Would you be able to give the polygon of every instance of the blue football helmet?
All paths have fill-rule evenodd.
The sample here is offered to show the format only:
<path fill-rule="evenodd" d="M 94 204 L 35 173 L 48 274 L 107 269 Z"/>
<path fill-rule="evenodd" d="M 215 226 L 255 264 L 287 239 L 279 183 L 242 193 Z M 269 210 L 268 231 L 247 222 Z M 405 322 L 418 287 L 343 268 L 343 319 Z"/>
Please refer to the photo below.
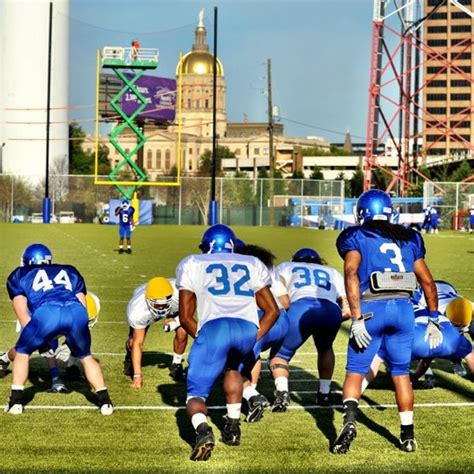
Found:
<path fill-rule="evenodd" d="M 202 253 L 232 253 L 234 249 L 237 239 L 233 231 L 228 226 L 221 224 L 217 224 L 208 228 L 203 235 L 199 247 Z"/>
<path fill-rule="evenodd" d="M 21 259 L 21 265 L 24 266 L 32 265 L 51 264 L 52 262 L 52 253 L 49 248 L 44 245 L 39 243 L 35 243 L 28 246 L 23 252 Z"/>
<path fill-rule="evenodd" d="M 122 199 L 121 203 L 121 207 L 125 209 L 126 211 L 130 206 L 130 201 L 127 199 Z"/>
<path fill-rule="evenodd" d="M 355 214 L 356 221 L 360 224 L 373 220 L 382 220 L 390 223 L 393 211 L 393 205 L 391 199 L 388 194 L 383 191 L 377 189 L 373 189 L 363 193 L 358 199 Z"/>
<path fill-rule="evenodd" d="M 295 262 L 316 263 L 317 264 L 321 263 L 321 258 L 318 252 L 311 248 L 302 248 L 297 250 L 292 257 L 291 262 Z"/>

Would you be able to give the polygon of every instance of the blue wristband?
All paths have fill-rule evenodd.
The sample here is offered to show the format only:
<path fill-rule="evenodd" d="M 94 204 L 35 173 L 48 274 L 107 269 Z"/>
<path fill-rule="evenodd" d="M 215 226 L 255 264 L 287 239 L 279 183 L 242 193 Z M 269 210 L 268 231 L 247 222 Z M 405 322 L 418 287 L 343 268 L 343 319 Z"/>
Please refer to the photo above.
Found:
<path fill-rule="evenodd" d="M 436 310 L 437 311 L 430 311 L 429 314 L 431 319 L 433 319 L 437 320 L 441 314 L 440 312 Z"/>

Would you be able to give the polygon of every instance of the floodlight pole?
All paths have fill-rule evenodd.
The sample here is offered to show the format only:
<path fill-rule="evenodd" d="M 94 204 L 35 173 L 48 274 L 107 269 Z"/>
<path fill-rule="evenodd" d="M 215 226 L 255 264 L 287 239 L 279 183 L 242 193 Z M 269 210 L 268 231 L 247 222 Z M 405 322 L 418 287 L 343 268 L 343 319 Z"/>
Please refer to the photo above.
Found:
<path fill-rule="evenodd" d="M 208 225 L 215 225 L 217 222 L 217 203 L 215 198 L 216 190 L 216 185 L 215 183 L 216 179 L 217 157 L 217 144 L 216 121 L 217 99 L 217 37 L 218 15 L 218 8 L 214 6 L 214 46 L 213 69 L 213 129 L 212 152 L 212 166 L 211 189 L 211 199 L 209 203 Z"/>
<path fill-rule="evenodd" d="M 45 182 L 45 193 L 43 201 L 43 223 L 50 223 L 51 202 L 49 196 L 49 152 L 50 130 L 50 113 L 51 91 L 51 74 L 52 40 L 52 23 L 53 3 L 49 2 L 49 22 L 48 45 L 48 62 L 47 85 L 47 105 L 46 112 L 47 110 L 46 123 L 46 159 Z"/>

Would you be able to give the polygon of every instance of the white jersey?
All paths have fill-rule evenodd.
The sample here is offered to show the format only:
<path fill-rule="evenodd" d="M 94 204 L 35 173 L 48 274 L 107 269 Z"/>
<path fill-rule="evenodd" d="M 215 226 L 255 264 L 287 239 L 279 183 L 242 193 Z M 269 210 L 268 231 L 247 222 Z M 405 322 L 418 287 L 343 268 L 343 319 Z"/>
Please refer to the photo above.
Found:
<path fill-rule="evenodd" d="M 345 296 L 344 280 L 341 274 L 336 270 L 328 266 L 311 263 L 299 262 L 285 262 L 277 266 L 276 270 L 276 274 L 279 279 L 286 287 L 291 302 L 304 298 L 310 298 L 325 299 L 337 303 L 338 299 Z"/>
<path fill-rule="evenodd" d="M 440 313 L 445 314 L 448 304 L 454 299 L 460 296 L 452 285 L 446 282 L 440 281 L 435 281 L 436 286 L 438 295 L 438 309 Z M 412 301 L 415 311 L 424 310 L 427 308 L 427 304 L 423 290 L 421 286 L 420 286 L 413 296 Z"/>
<path fill-rule="evenodd" d="M 127 318 L 129 326 L 135 329 L 144 329 L 164 318 L 156 318 L 149 310 L 145 298 L 145 293 L 148 282 L 135 289 L 132 297 L 127 306 Z M 179 307 L 179 294 L 176 288 L 174 279 L 168 279 L 168 280 L 173 288 L 173 293 L 170 313 L 167 317 L 173 317 L 177 315 Z"/>
<path fill-rule="evenodd" d="M 177 268 L 176 285 L 178 289 L 185 289 L 191 291 L 197 296 L 198 331 L 208 321 L 225 317 L 231 317 L 250 321 L 258 327 L 258 309 L 255 298 L 255 293 L 267 286 L 271 286 L 271 278 L 269 272 L 262 262 L 255 257 L 231 253 L 220 253 L 216 254 L 209 254 L 191 255 L 182 260 Z"/>
<path fill-rule="evenodd" d="M 274 272 L 270 272 L 272 283 L 270 289 L 273 295 L 279 309 L 283 309 L 283 307 L 281 303 L 280 302 L 279 297 L 282 296 L 288 295 L 288 292 L 284 284 L 278 279 L 277 278 Z"/>

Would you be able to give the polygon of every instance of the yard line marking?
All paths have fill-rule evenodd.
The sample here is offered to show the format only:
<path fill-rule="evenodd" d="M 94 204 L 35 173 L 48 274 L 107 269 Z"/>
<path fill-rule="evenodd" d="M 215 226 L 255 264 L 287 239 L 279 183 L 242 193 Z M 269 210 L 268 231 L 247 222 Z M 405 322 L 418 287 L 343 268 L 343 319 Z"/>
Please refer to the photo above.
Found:
<path fill-rule="evenodd" d="M 186 409 L 186 405 L 176 406 L 123 405 L 124 406 L 114 406 L 114 410 L 119 411 L 169 411 L 182 410 Z M 94 406 L 76 405 L 63 406 L 45 405 L 26 405 L 24 410 L 55 410 L 62 411 L 85 410 L 90 410 L 99 411 L 98 407 Z M 415 403 L 415 408 L 448 408 L 455 407 L 459 408 L 466 407 L 474 407 L 474 402 L 447 402 L 445 403 Z M 344 405 L 332 405 L 325 407 L 313 404 L 309 405 L 290 405 L 287 410 L 342 409 Z M 398 408 L 396 404 L 363 404 L 358 406 L 361 409 L 375 409 L 386 408 L 384 409 Z M 226 406 L 215 405 L 217 406 L 209 406 L 208 409 L 213 410 L 227 410 Z"/>

